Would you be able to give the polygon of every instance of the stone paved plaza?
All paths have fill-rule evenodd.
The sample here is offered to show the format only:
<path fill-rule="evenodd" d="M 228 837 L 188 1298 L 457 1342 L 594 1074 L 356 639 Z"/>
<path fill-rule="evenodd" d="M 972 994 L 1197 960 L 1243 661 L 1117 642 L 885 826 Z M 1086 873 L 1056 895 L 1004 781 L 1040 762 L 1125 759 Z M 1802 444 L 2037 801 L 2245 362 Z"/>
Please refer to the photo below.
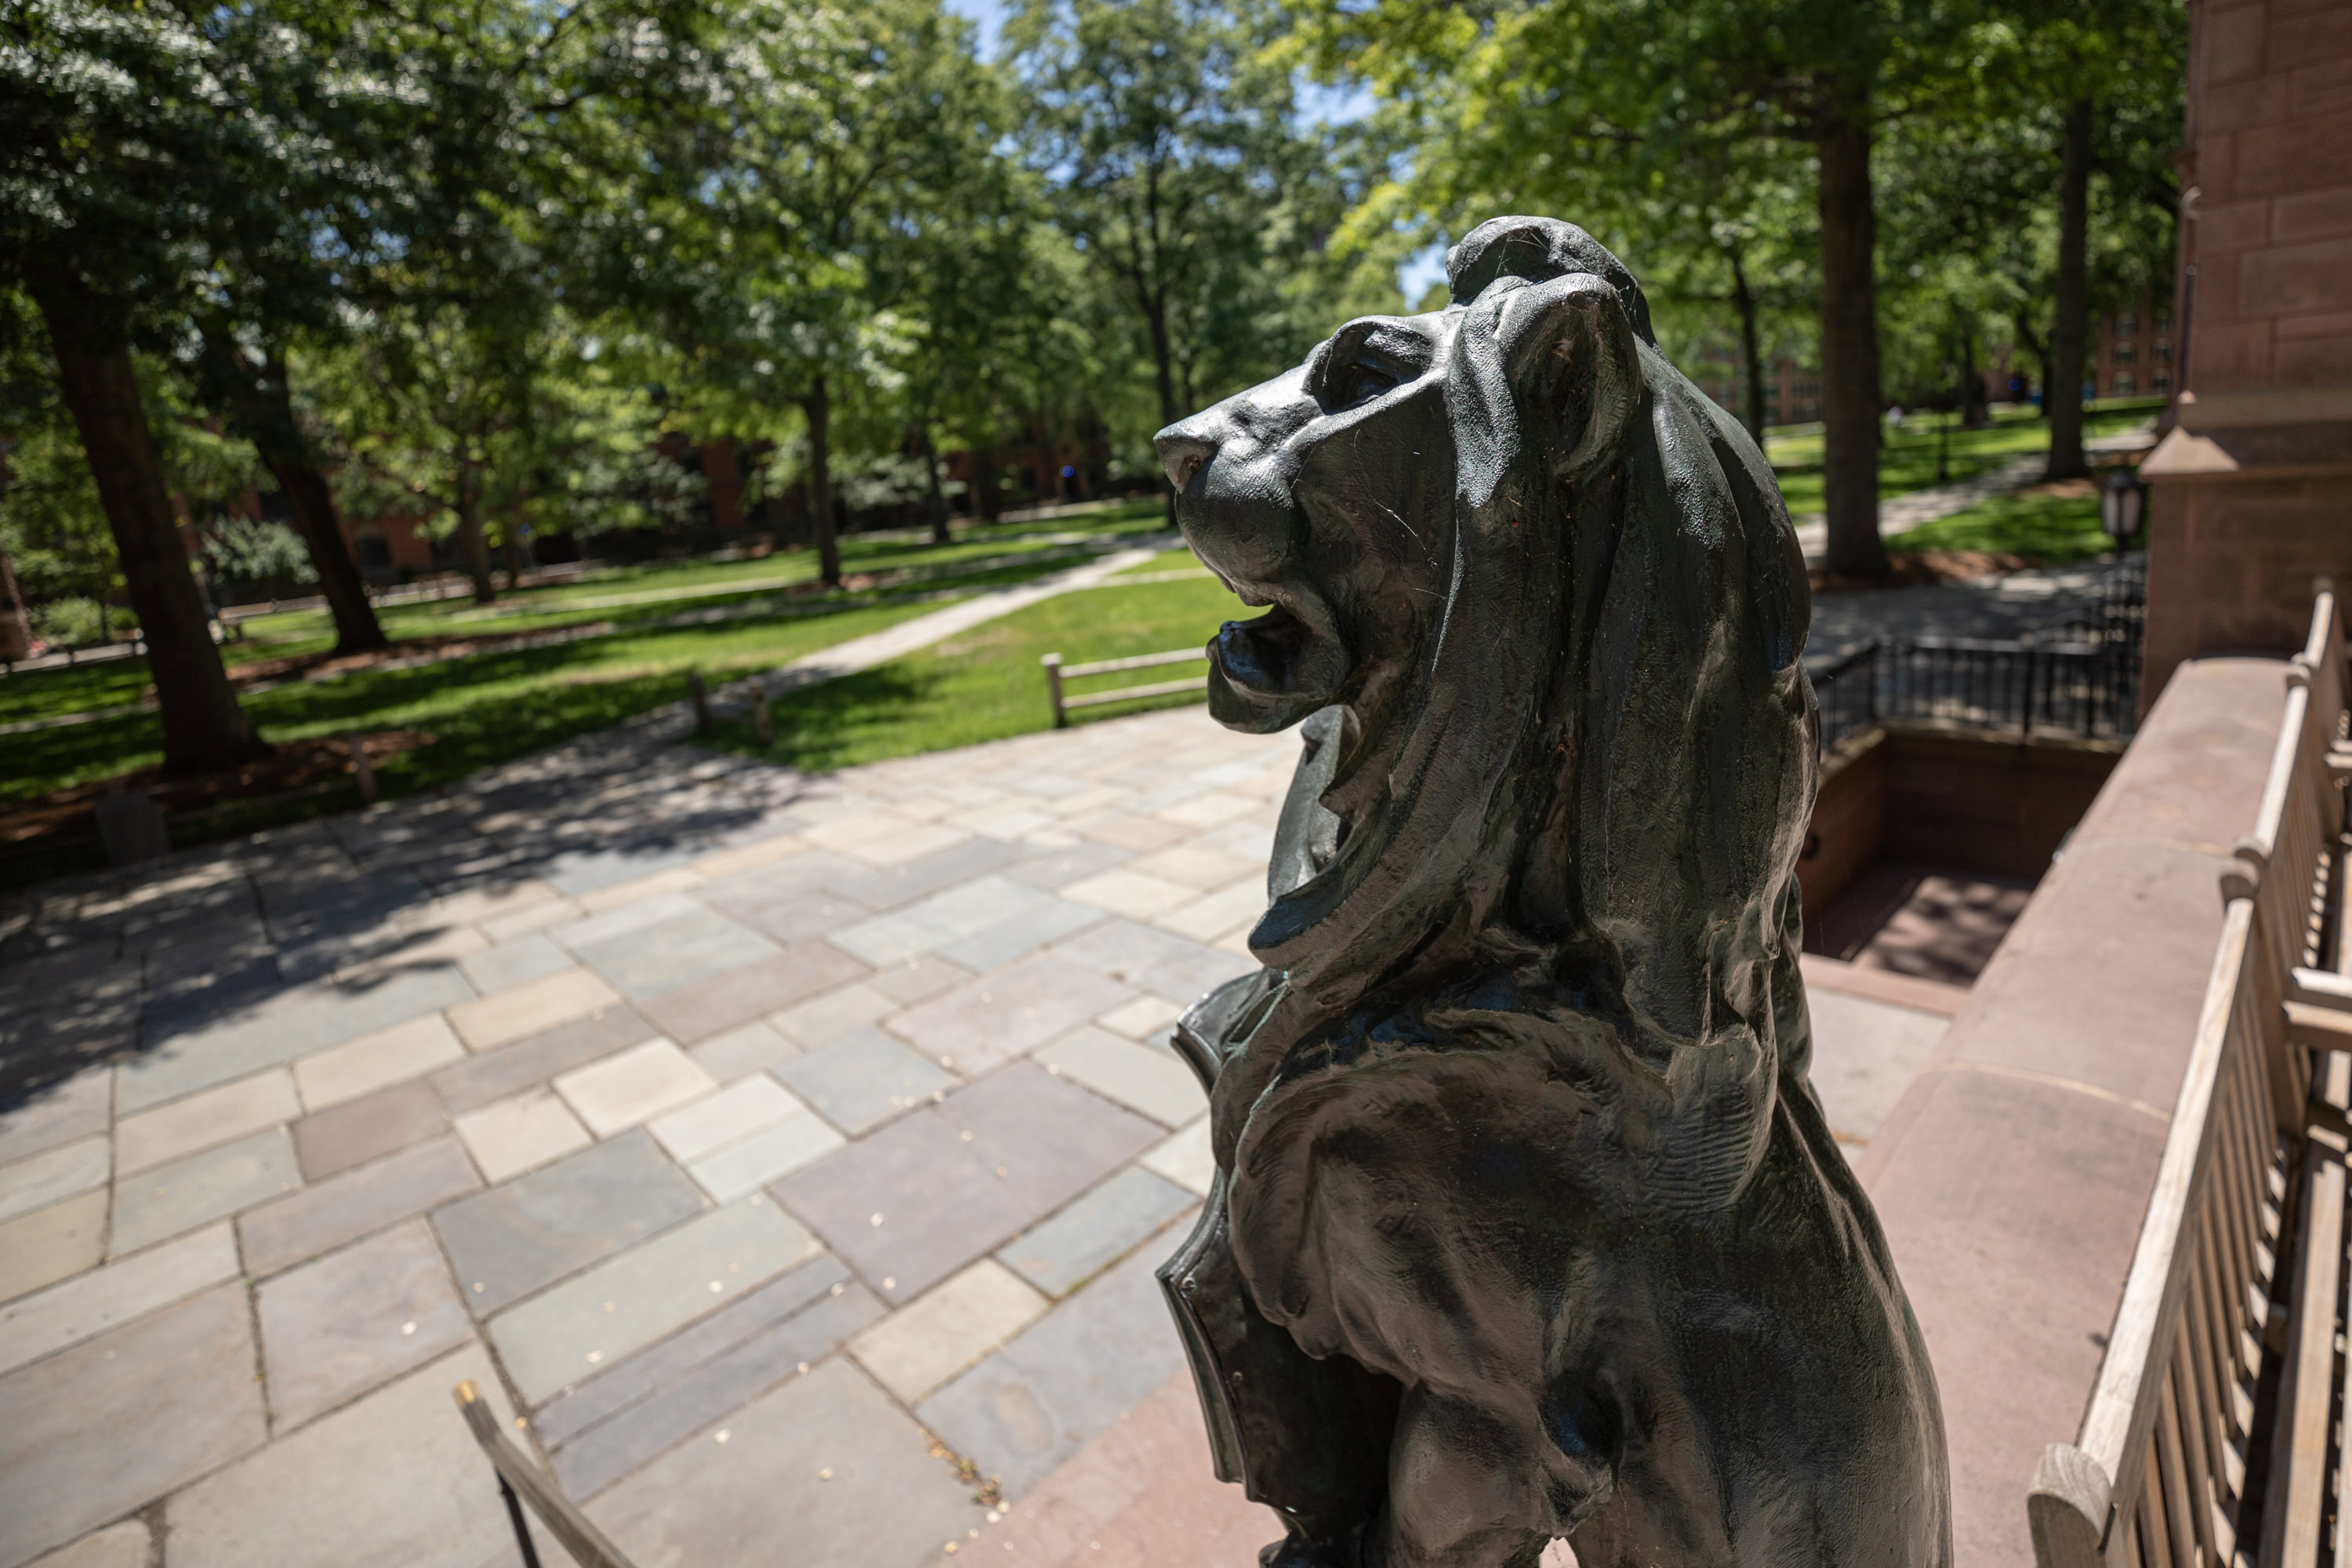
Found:
<path fill-rule="evenodd" d="M 1165 1042 L 1181 1005 L 1241 971 L 1296 739 L 1232 736 L 1193 707 L 812 778 L 679 744 L 673 714 L 493 772 L 457 790 L 21 896 L 0 919 L 0 1055 L 16 1077 L 0 1125 L 0 1568 L 43 1558 L 81 1568 L 486 1567 L 517 1561 L 491 1477 L 451 1404 L 451 1385 L 472 1377 L 577 1500 L 646 1568 L 771 1560 L 904 1568 L 1020 1542 L 1019 1499 L 1150 1400 L 1188 1399 L 1180 1346 L 1150 1277 L 1209 1185 L 1203 1095 Z M 1866 1138 L 1943 1019 L 1819 992 L 1824 1090 L 1842 1134 Z"/>

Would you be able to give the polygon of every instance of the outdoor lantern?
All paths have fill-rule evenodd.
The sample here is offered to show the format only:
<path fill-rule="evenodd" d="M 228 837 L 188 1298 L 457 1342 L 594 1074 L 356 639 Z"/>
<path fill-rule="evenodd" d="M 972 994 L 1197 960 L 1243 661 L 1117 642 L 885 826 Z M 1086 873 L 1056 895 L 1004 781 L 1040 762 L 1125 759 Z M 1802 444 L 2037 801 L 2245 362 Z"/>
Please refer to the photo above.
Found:
<path fill-rule="evenodd" d="M 2120 545 L 2138 533 L 2142 524 L 2147 489 L 2130 468 L 2118 468 L 2099 492 L 2102 531 Z"/>

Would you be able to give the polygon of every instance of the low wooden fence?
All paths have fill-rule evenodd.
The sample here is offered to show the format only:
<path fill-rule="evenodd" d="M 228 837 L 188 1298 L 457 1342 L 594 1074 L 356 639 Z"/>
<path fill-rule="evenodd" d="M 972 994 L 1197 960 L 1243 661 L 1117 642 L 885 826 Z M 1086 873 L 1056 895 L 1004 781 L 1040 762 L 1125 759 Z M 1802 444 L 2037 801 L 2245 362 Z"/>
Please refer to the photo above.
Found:
<path fill-rule="evenodd" d="M 2323 583 L 2307 644 L 2286 670 L 2289 692 L 2254 830 L 2240 840 L 2221 880 L 2226 915 L 2194 1043 L 2129 1274 L 2089 1407 L 2075 1441 L 2048 1447 L 2027 1502 L 2040 1568 L 2311 1568 L 2347 1562 L 2347 1544 L 2330 1540 L 2340 1476 L 2330 1432 L 2343 1388 L 2336 1351 L 2345 1247 L 2347 1104 L 2352 1074 L 2352 987 L 2340 972 L 2344 953 L 2345 780 L 2352 761 L 2346 737 L 2347 652 L 2336 595 Z"/>
<path fill-rule="evenodd" d="M 1203 689 L 1205 677 L 1158 682 L 1077 695 L 1066 694 L 1064 681 L 1084 677 L 1207 659 L 1206 648 L 1195 648 L 1065 665 L 1060 652 L 1045 654 L 1040 661 L 1045 673 L 1055 729 L 1066 727 L 1069 710 Z"/>

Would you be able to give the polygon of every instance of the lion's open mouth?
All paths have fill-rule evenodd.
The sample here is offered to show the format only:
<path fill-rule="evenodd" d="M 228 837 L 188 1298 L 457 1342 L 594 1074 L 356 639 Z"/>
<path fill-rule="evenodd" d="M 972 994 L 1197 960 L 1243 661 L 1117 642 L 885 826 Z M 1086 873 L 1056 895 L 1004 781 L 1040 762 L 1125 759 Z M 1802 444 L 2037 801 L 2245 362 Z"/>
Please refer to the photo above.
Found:
<path fill-rule="evenodd" d="M 1276 602 L 1265 614 L 1250 620 L 1226 622 L 1210 647 L 1214 670 L 1211 685 L 1211 712 L 1223 722 L 1270 731 L 1286 726 L 1332 700 L 1346 677 L 1349 662 L 1339 637 L 1311 622 L 1289 603 Z"/>

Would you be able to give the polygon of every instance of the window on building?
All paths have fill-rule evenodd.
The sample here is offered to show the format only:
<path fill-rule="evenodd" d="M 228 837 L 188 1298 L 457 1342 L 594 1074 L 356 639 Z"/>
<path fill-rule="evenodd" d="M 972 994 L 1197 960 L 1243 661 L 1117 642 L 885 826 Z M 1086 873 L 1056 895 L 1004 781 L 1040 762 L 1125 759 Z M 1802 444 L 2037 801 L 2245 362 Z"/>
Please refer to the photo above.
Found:
<path fill-rule="evenodd" d="M 2136 362 L 2136 349 L 2131 343 L 2124 342 L 2115 346 L 2112 354 L 2113 362 L 2117 364 L 2128 364 Z"/>
<path fill-rule="evenodd" d="M 2111 395 L 2120 396 L 2132 395 L 2136 391 L 2135 377 L 2129 373 L 2117 373 L 2113 378 Z"/>
<path fill-rule="evenodd" d="M 2171 385 L 2170 377 L 2167 372 L 2159 370 L 2151 376 L 2150 390 L 2158 394 L 2168 394 Z"/>
<path fill-rule="evenodd" d="M 2127 338 L 2133 336 L 2137 330 L 2137 316 L 2131 312 L 2120 312 L 2114 317 L 2114 328 L 2115 335 L 2119 338 Z"/>
<path fill-rule="evenodd" d="M 2173 320 L 2169 309 L 2160 309 L 2155 313 L 2154 323 L 2156 331 L 2159 332 L 2169 332 Z"/>
<path fill-rule="evenodd" d="M 2159 338 L 2152 346 L 2152 359 L 2158 363 L 2168 363 L 2172 356 L 2172 345 L 2168 340 Z"/>

